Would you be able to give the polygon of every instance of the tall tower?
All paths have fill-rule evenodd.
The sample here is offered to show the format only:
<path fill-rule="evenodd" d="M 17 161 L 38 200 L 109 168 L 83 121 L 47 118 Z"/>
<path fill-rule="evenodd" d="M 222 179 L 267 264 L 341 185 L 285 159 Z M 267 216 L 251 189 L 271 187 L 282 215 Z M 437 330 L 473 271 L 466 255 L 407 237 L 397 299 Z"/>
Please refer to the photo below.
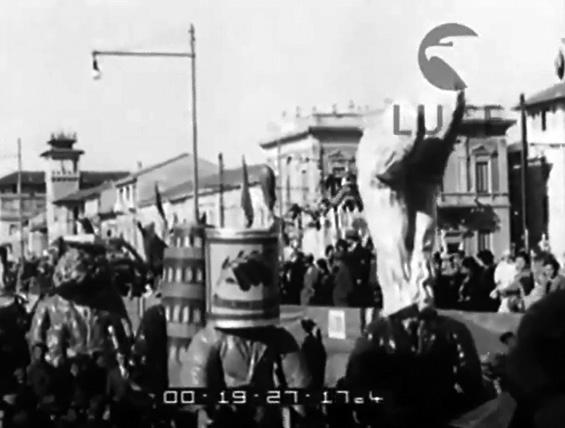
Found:
<path fill-rule="evenodd" d="M 48 236 L 48 243 L 59 237 L 71 233 L 74 225 L 74 213 L 65 208 L 54 205 L 54 201 L 71 193 L 78 191 L 80 186 L 80 173 L 79 164 L 80 156 L 85 152 L 73 148 L 77 140 L 76 134 L 68 134 L 61 133 L 57 134 L 53 134 L 48 142 L 49 149 L 40 155 L 45 161 L 46 205 Z"/>

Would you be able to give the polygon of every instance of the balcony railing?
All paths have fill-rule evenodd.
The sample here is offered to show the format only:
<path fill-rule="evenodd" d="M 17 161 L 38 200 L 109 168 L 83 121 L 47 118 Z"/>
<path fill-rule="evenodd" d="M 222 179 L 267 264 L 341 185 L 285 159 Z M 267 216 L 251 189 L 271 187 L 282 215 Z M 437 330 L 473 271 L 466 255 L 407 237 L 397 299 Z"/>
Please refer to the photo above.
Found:
<path fill-rule="evenodd" d="M 438 195 L 437 202 L 439 206 L 477 206 L 477 201 L 482 204 L 493 205 L 498 205 L 500 204 L 505 205 L 509 204 L 509 197 L 508 193 L 498 192 L 482 194 L 483 193 L 467 192 L 453 192 L 443 193 L 443 192 Z"/>

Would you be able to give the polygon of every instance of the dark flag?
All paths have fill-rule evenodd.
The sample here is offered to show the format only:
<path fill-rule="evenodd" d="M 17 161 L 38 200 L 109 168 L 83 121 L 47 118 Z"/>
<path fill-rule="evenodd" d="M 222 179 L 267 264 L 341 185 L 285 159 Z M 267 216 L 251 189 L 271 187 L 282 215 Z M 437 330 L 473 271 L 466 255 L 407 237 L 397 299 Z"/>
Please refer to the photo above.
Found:
<path fill-rule="evenodd" d="M 163 220 L 165 219 L 165 215 L 162 203 L 162 200 L 157 182 L 155 184 L 155 193 L 156 207 L 158 212 L 160 216 Z"/>
<path fill-rule="evenodd" d="M 78 221 L 83 230 L 83 233 L 88 234 L 93 234 L 95 233 L 94 226 L 93 226 L 91 221 L 87 218 L 82 218 L 78 220 Z"/>
<path fill-rule="evenodd" d="M 556 72 L 559 79 L 562 80 L 564 75 L 565 69 L 565 58 L 561 50 L 560 50 L 555 61 Z"/>
<path fill-rule="evenodd" d="M 162 203 L 162 199 L 157 182 L 155 182 L 155 200 L 156 208 L 161 219 L 157 233 L 162 240 L 166 241 L 168 233 L 168 224 L 167 220 Z"/>
<path fill-rule="evenodd" d="M 245 157 L 242 157 L 243 168 L 242 169 L 243 177 L 241 199 L 241 206 L 244 212 L 246 219 L 246 223 L 245 227 L 249 228 L 252 225 L 254 217 L 253 207 L 250 193 L 249 184 L 249 180 L 247 166 L 245 161 Z"/>
<path fill-rule="evenodd" d="M 276 180 L 274 172 L 268 165 L 263 165 L 261 169 L 259 181 L 261 186 L 262 191 L 265 204 L 270 212 L 273 211 L 276 200 Z"/>

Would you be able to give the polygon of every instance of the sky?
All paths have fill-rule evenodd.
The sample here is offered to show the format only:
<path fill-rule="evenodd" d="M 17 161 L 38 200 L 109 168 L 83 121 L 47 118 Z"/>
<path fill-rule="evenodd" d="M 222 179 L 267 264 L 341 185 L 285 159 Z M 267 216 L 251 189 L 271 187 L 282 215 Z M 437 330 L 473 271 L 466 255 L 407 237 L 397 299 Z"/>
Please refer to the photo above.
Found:
<path fill-rule="evenodd" d="M 268 137 L 272 124 L 280 121 L 283 110 L 294 114 L 297 105 L 306 113 L 314 106 L 323 109 L 334 104 L 345 107 L 351 100 L 358 105 L 381 106 L 385 98 L 425 102 L 453 99 L 453 93 L 436 90 L 424 79 L 417 65 L 418 45 L 427 32 L 437 25 L 452 21 L 463 24 L 478 32 L 478 37 L 454 39 L 454 48 L 441 48 L 441 57 L 457 70 L 468 85 L 468 97 L 474 104 L 499 103 L 509 107 L 516 104 L 521 91 L 530 95 L 557 82 L 553 64 L 561 38 L 565 35 L 565 0 L 268 0 L 1 0 L 0 13 L 0 174 L 16 170 L 16 140 L 21 137 L 24 169 L 42 169 L 39 156 L 52 132 L 77 132 L 78 146 L 86 152 L 82 161 L 82 169 L 135 169 L 138 161 L 147 166 L 191 149 L 190 63 L 182 59 L 139 59 L 106 57 L 98 59 L 102 77 L 97 81 L 92 79 L 90 51 L 98 49 L 187 51 L 189 23 L 196 26 L 199 155 L 214 162 L 221 151 L 228 166 L 239 165 L 243 154 L 250 163 L 264 160 L 258 143 Z"/>

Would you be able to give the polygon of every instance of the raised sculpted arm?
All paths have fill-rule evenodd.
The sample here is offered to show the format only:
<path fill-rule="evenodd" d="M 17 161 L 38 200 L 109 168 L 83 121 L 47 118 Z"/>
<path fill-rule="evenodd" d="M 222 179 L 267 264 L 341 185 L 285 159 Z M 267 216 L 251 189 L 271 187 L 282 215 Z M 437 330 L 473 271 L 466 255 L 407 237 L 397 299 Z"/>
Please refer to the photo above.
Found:
<path fill-rule="evenodd" d="M 383 294 L 384 314 L 390 314 L 415 303 L 426 304 L 432 297 L 426 285 L 431 276 L 430 259 L 434 241 L 436 220 L 436 196 L 463 117 L 465 105 L 464 93 L 460 92 L 452 120 L 442 137 L 425 138 L 424 112 L 419 110 L 416 119 L 416 131 L 414 137 L 402 134 L 396 135 L 391 128 L 393 121 L 393 105 L 383 116 L 380 125 L 366 131 L 359 145 L 357 159 L 359 190 L 365 206 L 365 217 L 376 249 L 378 261 L 377 273 Z"/>

